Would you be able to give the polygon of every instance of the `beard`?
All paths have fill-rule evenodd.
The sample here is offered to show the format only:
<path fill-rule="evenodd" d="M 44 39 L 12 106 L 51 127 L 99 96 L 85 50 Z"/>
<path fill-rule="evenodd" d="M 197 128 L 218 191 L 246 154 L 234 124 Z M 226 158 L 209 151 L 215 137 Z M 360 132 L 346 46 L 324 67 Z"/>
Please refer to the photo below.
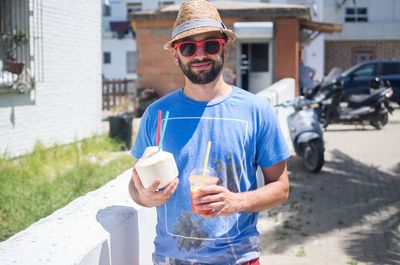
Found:
<path fill-rule="evenodd" d="M 179 57 L 178 59 L 179 65 L 181 69 L 184 74 L 192 83 L 197 84 L 207 84 L 215 80 L 221 71 L 222 68 L 224 64 L 224 53 L 222 53 L 220 57 L 214 60 L 210 58 L 205 58 L 202 60 L 195 60 L 191 61 L 185 65 L 182 62 Z M 191 70 L 191 66 L 196 63 L 203 63 L 205 62 L 210 62 L 212 65 L 210 69 L 208 70 L 197 73 Z"/>

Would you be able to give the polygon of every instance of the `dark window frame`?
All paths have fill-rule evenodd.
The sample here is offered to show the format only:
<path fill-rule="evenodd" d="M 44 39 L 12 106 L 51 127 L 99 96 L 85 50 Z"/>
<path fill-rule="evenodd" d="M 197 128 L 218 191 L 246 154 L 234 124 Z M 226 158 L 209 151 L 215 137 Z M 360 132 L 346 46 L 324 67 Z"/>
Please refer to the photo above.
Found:
<path fill-rule="evenodd" d="M 347 7 L 345 10 L 345 19 L 344 17 L 345 22 L 352 22 L 350 23 L 357 22 L 368 22 L 368 8 L 366 7 Z"/>
<path fill-rule="evenodd" d="M 112 56 L 111 52 L 107 51 L 104 51 L 103 54 L 103 64 L 111 64 L 112 60 Z"/>

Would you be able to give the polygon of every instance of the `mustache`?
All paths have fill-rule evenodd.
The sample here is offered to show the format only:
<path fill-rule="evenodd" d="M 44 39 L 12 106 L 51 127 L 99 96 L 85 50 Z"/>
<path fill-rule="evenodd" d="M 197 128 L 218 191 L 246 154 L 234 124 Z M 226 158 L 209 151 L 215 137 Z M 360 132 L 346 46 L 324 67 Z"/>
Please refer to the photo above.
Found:
<path fill-rule="evenodd" d="M 189 66 L 193 65 L 191 64 L 200 63 L 205 63 L 209 62 L 214 63 L 214 62 L 215 61 L 210 58 L 205 58 L 201 60 L 199 60 L 197 59 L 189 62 L 188 65 Z"/>

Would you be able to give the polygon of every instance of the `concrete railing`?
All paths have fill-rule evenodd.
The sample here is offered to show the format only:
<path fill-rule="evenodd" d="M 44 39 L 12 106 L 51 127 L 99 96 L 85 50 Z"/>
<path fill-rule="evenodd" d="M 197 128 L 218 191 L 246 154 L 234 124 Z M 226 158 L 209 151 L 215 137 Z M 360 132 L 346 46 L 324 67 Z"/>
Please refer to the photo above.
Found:
<path fill-rule="evenodd" d="M 90 192 L 84 196 L 76 199 L 71 203 L 13 236 L 0 244 L 0 265 L 26 264 L 33 265 L 53 264 L 62 265 L 125 265 L 152 264 L 151 257 L 153 250 L 153 241 L 155 234 L 156 213 L 154 208 L 150 209 L 141 207 L 133 203 L 128 192 L 128 183 L 131 176 L 131 170 L 128 170 L 96 191 Z"/>
<path fill-rule="evenodd" d="M 265 89 L 256 94 L 258 96 L 266 100 L 273 106 L 281 103 L 285 101 L 293 99 L 295 96 L 295 80 L 291 78 L 286 78 L 277 82 Z M 290 139 L 289 130 L 287 124 L 287 116 L 293 112 L 293 108 L 286 108 L 280 107 L 275 109 L 283 134 L 293 153 L 294 150 Z"/>
<path fill-rule="evenodd" d="M 144 208 L 137 205 L 132 201 L 128 193 L 128 183 L 131 176 L 131 169 L 127 171 L 97 190 L 76 199 L 71 203 L 39 221 L 5 241 L 0 243 L 0 265 L 7 265 L 24 264 L 35 265 L 51 264 L 64 265 L 146 265 L 152 264 L 151 255 L 154 250 L 153 240 L 155 236 L 156 214 L 155 209 Z M 294 97 L 294 79 L 284 79 L 256 94 L 269 101 L 272 106 Z M 277 112 L 283 132 L 287 133 L 286 117 L 289 111 L 279 107 Z"/>

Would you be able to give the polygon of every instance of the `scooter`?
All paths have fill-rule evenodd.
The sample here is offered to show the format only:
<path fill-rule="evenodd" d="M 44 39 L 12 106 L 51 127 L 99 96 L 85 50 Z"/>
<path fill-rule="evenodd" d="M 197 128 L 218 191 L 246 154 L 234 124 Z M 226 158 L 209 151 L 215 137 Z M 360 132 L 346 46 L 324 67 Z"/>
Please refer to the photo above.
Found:
<path fill-rule="evenodd" d="M 371 85 L 371 93 L 366 95 L 352 95 L 347 98 L 345 102 L 341 103 L 343 99 L 343 82 L 339 80 L 334 81 L 332 86 L 328 86 L 326 89 L 320 90 L 314 98 L 314 99 L 318 104 L 316 111 L 324 128 L 333 123 L 353 124 L 356 123 L 364 124 L 367 120 L 371 125 L 377 129 L 383 128 L 388 123 L 388 113 L 393 111 L 389 104 L 389 98 L 393 92 L 392 88 L 390 87 L 379 85 L 379 88 L 373 86 L 377 85 Z M 381 85 L 381 80 L 375 80 L 375 84 L 377 81 Z"/>
<path fill-rule="evenodd" d="M 290 137 L 295 151 L 297 155 L 303 158 L 305 168 L 309 171 L 316 173 L 320 171 L 324 163 L 324 155 L 325 147 L 324 149 L 323 131 L 317 115 L 313 108 L 310 106 L 315 102 L 307 99 L 301 96 L 274 106 L 279 107 L 294 107 L 294 112 L 287 117 L 287 121 Z"/>

